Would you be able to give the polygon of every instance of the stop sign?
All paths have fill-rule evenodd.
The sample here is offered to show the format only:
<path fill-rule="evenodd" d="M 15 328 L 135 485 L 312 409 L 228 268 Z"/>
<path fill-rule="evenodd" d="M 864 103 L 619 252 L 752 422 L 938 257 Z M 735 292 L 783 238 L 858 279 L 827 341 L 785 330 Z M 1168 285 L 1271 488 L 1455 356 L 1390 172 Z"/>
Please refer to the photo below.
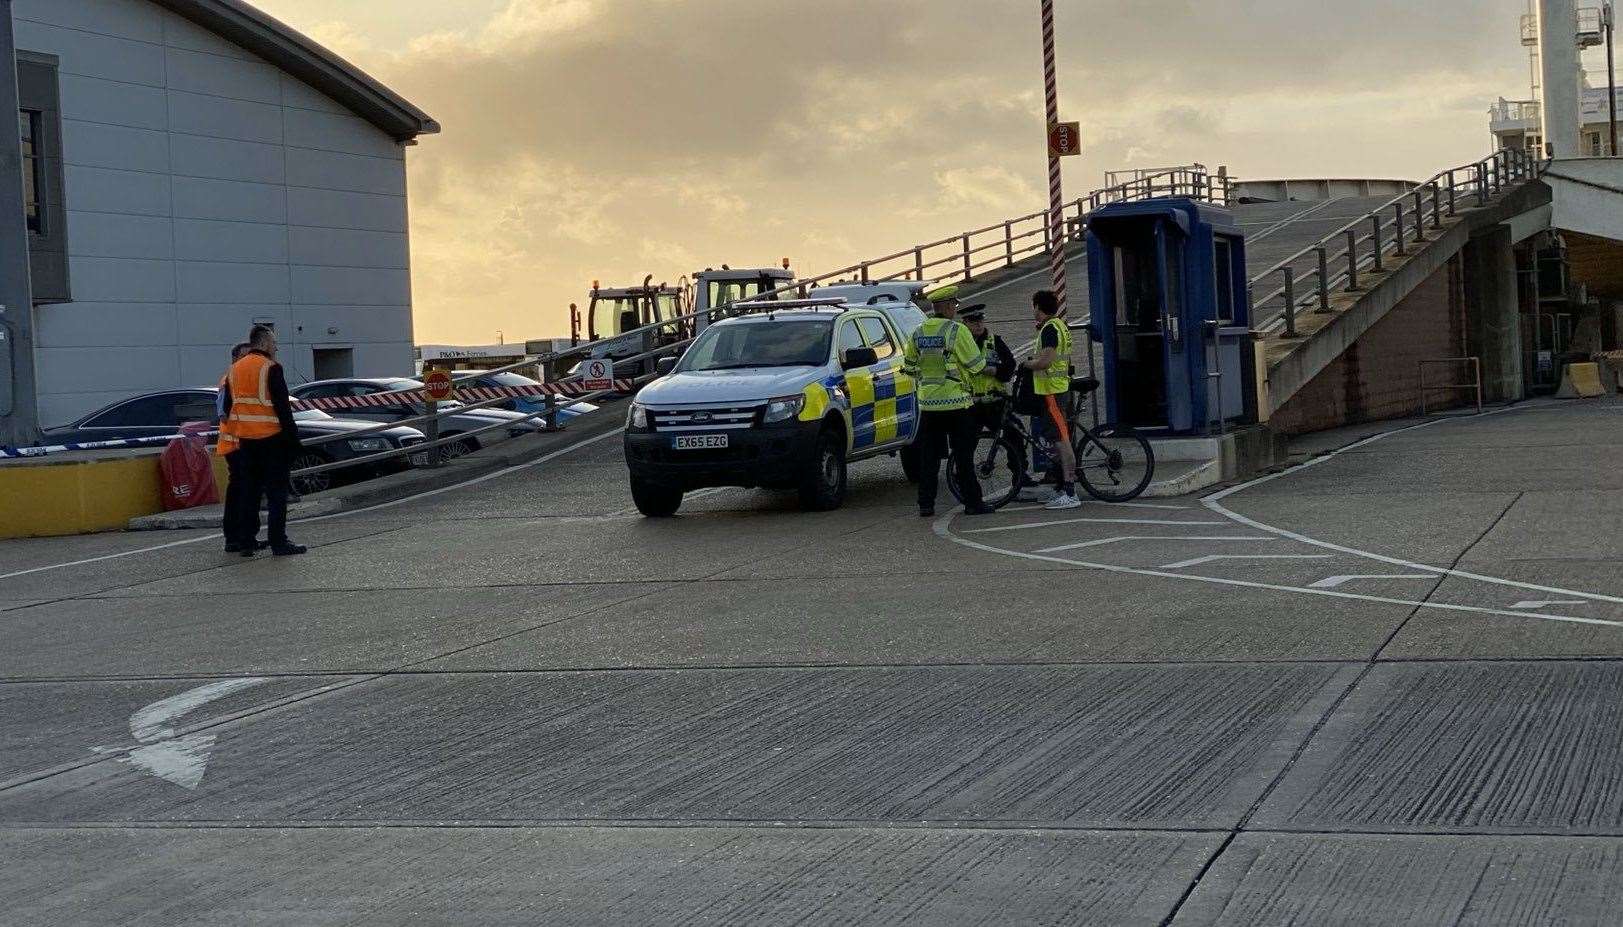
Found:
<path fill-rule="evenodd" d="M 425 375 L 424 380 L 425 392 L 429 399 L 438 402 L 453 399 L 455 392 L 454 381 L 449 372 L 442 370 L 433 370 Z"/>
<path fill-rule="evenodd" d="M 1051 124 L 1048 133 L 1048 141 L 1050 153 L 1056 157 L 1081 155 L 1080 132 L 1080 122 L 1067 122 Z"/>

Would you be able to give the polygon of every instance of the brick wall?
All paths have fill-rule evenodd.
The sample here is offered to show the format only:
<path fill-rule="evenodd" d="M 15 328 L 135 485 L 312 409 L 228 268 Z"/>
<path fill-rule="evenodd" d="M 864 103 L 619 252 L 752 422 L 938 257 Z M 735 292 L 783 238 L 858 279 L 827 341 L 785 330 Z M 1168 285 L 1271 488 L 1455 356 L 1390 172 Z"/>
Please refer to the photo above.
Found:
<path fill-rule="evenodd" d="M 1269 427 L 1282 434 L 1298 434 L 1355 423 L 1381 420 L 1418 414 L 1420 407 L 1420 361 L 1463 356 L 1466 352 L 1464 297 L 1461 259 L 1457 256 L 1408 295 L 1348 349 L 1270 416 Z M 1426 383 L 1464 382 L 1470 373 L 1468 364 L 1428 365 Z M 1430 391 L 1427 396 L 1428 408 L 1435 409 L 1467 402 L 1468 391 Z"/>

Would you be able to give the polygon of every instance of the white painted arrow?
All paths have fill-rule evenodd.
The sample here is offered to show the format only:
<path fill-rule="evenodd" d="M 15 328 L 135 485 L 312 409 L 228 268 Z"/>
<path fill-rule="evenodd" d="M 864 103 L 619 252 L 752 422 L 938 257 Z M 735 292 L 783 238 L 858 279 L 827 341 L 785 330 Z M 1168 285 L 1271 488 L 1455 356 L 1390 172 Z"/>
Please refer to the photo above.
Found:
<path fill-rule="evenodd" d="M 1144 541 L 1190 541 L 1213 542 L 1271 542 L 1279 539 L 1271 537 L 1199 536 L 1119 536 L 1041 549 L 1034 552 L 1041 555 L 1108 545 L 1116 543 Z"/>
<path fill-rule="evenodd" d="M 210 751 L 218 739 L 212 734 L 201 733 L 179 736 L 170 723 L 206 704 L 268 681 L 262 677 L 250 677 L 210 683 L 150 704 L 135 712 L 130 719 L 130 730 L 135 739 L 144 745 L 133 749 L 101 747 L 91 748 L 97 753 L 127 753 L 118 760 L 145 770 L 155 776 L 188 789 L 196 789 L 204 777 Z"/>
<path fill-rule="evenodd" d="M 1329 577 L 1310 584 L 1308 588 L 1323 589 L 1332 589 L 1337 588 L 1349 582 L 1361 580 L 1437 580 L 1437 576 L 1429 574 L 1368 574 L 1366 575 L 1341 575 Z"/>
<path fill-rule="evenodd" d="M 1329 559 L 1331 555 L 1267 554 L 1269 555 L 1210 555 L 1163 565 L 1159 569 L 1167 570 L 1187 568 L 1225 560 L 1290 560 Z"/>
<path fill-rule="evenodd" d="M 1523 600 L 1509 607 L 1520 610 L 1530 609 L 1534 610 L 1557 606 L 1574 606 L 1591 604 L 1589 600 Z"/>

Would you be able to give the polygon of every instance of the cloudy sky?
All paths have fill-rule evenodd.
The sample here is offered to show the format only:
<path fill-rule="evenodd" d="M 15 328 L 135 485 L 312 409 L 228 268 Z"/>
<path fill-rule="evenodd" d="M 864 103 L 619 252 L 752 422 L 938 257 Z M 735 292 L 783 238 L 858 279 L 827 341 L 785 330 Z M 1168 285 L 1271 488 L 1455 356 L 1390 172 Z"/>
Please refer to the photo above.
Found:
<path fill-rule="evenodd" d="M 340 52 L 434 115 L 445 128 L 409 154 L 417 335 L 420 342 L 482 343 L 567 333 L 567 304 L 581 299 L 594 277 L 609 285 L 677 278 L 707 265 L 767 265 L 789 256 L 801 273 L 817 273 L 1043 207 L 1044 161 L 1037 0 L 254 0 L 259 6 Z M 1528 71 L 1516 24 L 1527 0 L 1306 2 L 1299 0 L 1060 0 L 1061 113 L 1082 123 L 1085 155 L 1066 161 L 1068 195 L 1099 187 L 1104 170 L 1198 161 L 1243 176 L 1424 176 L 1487 154 L 1486 106 L 1498 96 L 1525 97 Z"/>

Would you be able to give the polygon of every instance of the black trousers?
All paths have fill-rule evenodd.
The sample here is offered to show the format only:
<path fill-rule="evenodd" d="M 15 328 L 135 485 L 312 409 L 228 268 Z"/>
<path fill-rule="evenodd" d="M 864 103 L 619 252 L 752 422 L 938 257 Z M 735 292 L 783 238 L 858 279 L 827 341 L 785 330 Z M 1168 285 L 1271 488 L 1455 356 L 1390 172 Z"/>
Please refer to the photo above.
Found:
<path fill-rule="evenodd" d="M 975 475 L 973 457 L 979 426 L 974 409 L 948 411 L 922 411 L 918 441 L 920 452 L 920 477 L 918 485 L 918 502 L 921 508 L 933 508 L 937 497 L 942 459 L 948 455 L 949 445 L 951 462 L 966 506 L 979 505 L 982 500 L 981 488 Z"/>
<path fill-rule="evenodd" d="M 226 457 L 231 479 L 227 489 L 223 524 L 226 543 L 246 546 L 255 542 L 260 527 L 259 512 L 261 499 L 265 500 L 267 507 L 267 538 L 273 546 L 288 543 L 286 530 L 290 456 L 286 442 L 279 437 L 242 441 L 239 449 Z"/>
<path fill-rule="evenodd" d="M 1005 424 L 1005 409 L 1008 399 L 998 401 L 977 403 L 973 408 L 978 430 L 982 432 L 995 432 L 1001 429 L 1004 438 L 1014 450 L 1008 457 L 1007 464 L 1011 473 L 1023 472 L 1026 466 L 1023 436 L 1014 426 Z"/>

